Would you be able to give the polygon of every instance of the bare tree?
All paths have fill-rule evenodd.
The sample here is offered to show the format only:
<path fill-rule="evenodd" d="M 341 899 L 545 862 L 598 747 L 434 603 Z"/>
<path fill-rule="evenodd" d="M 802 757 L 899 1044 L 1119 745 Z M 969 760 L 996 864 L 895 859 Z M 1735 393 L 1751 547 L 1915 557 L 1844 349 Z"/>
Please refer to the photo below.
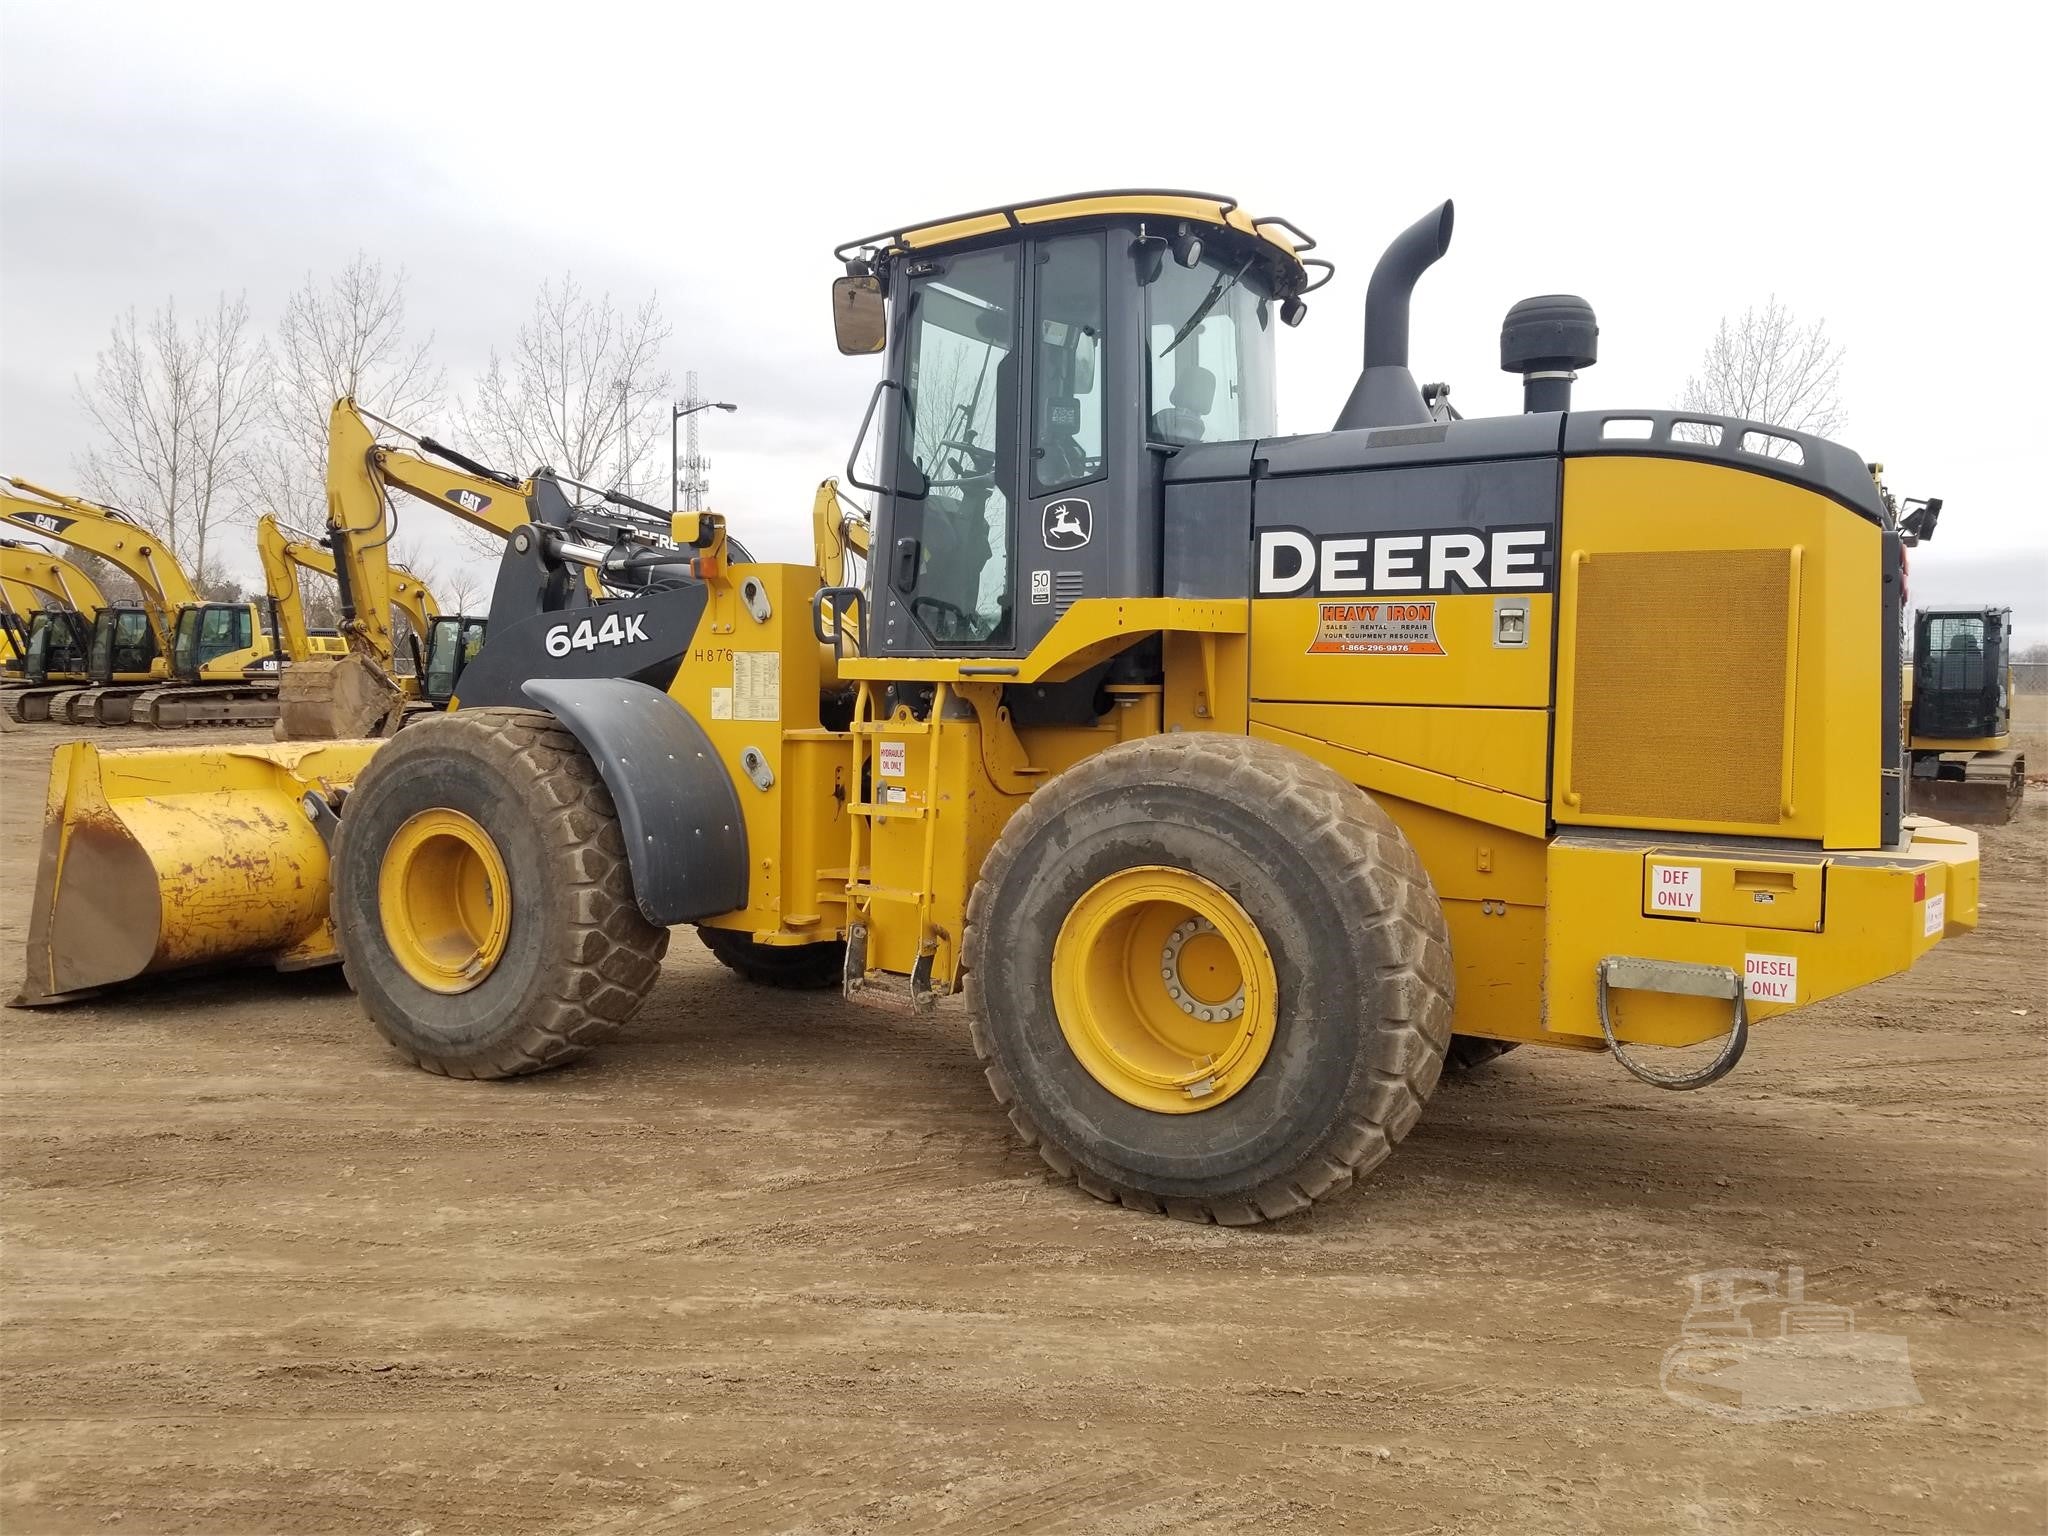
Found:
<path fill-rule="evenodd" d="M 1847 416 L 1840 397 L 1840 367 L 1844 350 L 1830 341 L 1824 319 L 1804 323 L 1772 295 L 1761 308 L 1750 307 L 1739 317 L 1723 317 L 1696 373 L 1689 376 L 1679 403 L 1682 410 L 1734 417 L 1821 436 L 1831 436 L 1843 426 Z"/>
<path fill-rule="evenodd" d="M 322 282 L 309 273 L 303 286 L 288 299 L 277 332 L 270 404 L 273 432 L 256 461 L 256 480 L 270 510 L 292 521 L 322 527 L 325 517 L 324 487 L 329 416 L 335 400 L 349 395 L 373 413 L 403 423 L 415 422 L 440 409 L 446 376 L 431 360 L 433 334 L 415 340 L 406 333 L 405 270 L 390 272 L 360 250 L 342 270 Z"/>
<path fill-rule="evenodd" d="M 486 610 L 493 582 L 473 561 L 459 561 L 437 577 L 436 595 L 445 613 L 471 615 Z"/>
<path fill-rule="evenodd" d="M 267 349 L 250 335 L 246 301 L 222 295 L 210 314 L 184 326 L 171 300 L 144 326 L 132 309 L 113 323 L 109 346 L 97 355 L 92 378 L 78 381 L 78 397 L 100 431 L 101 442 L 75 465 L 91 496 L 120 507 L 162 538 L 200 586 L 224 580 L 214 536 L 221 526 L 242 518 L 248 509 L 249 451 L 261 421 L 268 371 Z"/>
<path fill-rule="evenodd" d="M 472 398 L 461 408 L 463 427 L 473 451 L 487 463 L 521 476 L 542 465 L 578 480 L 668 502 L 659 489 L 665 476 L 671 372 L 660 366 L 660 354 L 673 332 L 653 295 L 629 313 L 616 307 L 608 293 L 592 300 L 570 273 L 557 284 L 544 281 L 507 357 L 494 351 Z"/>

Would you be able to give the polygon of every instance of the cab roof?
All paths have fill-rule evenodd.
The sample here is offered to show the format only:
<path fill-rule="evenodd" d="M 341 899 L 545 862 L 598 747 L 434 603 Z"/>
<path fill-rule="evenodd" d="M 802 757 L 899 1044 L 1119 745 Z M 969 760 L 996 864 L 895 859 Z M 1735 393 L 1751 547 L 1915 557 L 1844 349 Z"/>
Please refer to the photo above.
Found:
<path fill-rule="evenodd" d="M 841 262 L 882 261 L 912 252 L 928 252 L 975 241 L 1010 230 L 1122 216 L 1165 221 L 1172 227 L 1158 233 L 1177 233 L 1182 224 L 1209 238 L 1209 231 L 1226 231 L 1225 240 L 1250 242 L 1270 274 L 1276 294 L 1287 297 L 1321 285 L 1328 275 L 1311 282 L 1308 267 L 1332 271 L 1331 263 L 1305 256 L 1317 243 L 1286 218 L 1253 218 L 1232 198 L 1211 193 L 1153 189 L 1119 189 L 1084 192 L 993 207 L 891 229 L 844 243 L 834 251 Z"/>

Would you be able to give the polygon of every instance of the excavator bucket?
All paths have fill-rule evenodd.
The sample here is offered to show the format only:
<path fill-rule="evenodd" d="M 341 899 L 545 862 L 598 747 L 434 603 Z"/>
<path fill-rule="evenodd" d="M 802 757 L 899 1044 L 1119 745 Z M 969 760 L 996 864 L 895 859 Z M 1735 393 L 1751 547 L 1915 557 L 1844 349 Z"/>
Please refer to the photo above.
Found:
<path fill-rule="evenodd" d="M 203 964 L 266 963 L 293 970 L 336 959 L 328 913 L 328 855 L 315 815 L 324 815 L 331 793 L 350 784 L 379 744 L 369 740 L 302 745 L 102 750 L 87 741 L 62 744 L 54 754 L 28 939 L 27 968 L 16 1006 L 50 1004 L 147 974 Z"/>
<path fill-rule="evenodd" d="M 317 657 L 291 663 L 284 669 L 280 683 L 279 718 L 273 732 L 279 741 L 312 741 L 371 738 L 392 735 L 404 717 L 405 700 L 398 683 L 367 657 L 352 653 L 336 657 Z"/>
<path fill-rule="evenodd" d="M 2023 796 L 2025 767 L 2023 755 L 2013 751 L 1944 754 L 1939 761 L 1939 773 L 1933 777 L 1916 774 L 1911 779 L 1910 807 L 1913 813 L 1956 824 L 1973 825 L 2003 825 L 2010 821 Z"/>

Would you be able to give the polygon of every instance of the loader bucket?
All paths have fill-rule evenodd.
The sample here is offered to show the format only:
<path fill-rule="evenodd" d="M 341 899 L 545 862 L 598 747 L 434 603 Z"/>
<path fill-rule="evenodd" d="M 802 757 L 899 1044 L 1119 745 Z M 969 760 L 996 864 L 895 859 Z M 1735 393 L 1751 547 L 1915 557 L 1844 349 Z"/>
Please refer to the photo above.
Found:
<path fill-rule="evenodd" d="M 405 710 L 401 687 L 381 668 L 365 657 L 352 653 L 336 657 L 319 657 L 291 663 L 283 671 L 280 685 L 278 722 L 273 732 L 279 741 L 319 741 L 387 736 L 396 730 Z"/>
<path fill-rule="evenodd" d="M 372 740 L 304 745 L 102 750 L 88 742 L 65 743 L 54 753 L 28 938 L 26 972 L 15 1006 L 49 1004 L 148 974 L 205 964 L 266 963 L 292 970 L 336 959 L 328 917 L 328 851 L 300 797 L 347 787 L 377 748 Z"/>

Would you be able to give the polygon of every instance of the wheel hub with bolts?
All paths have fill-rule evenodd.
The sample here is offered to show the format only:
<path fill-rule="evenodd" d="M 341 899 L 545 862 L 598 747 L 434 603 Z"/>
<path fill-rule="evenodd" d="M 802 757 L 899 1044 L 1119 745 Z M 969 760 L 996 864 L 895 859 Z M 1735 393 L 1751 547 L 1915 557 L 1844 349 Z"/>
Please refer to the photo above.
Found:
<path fill-rule="evenodd" d="M 1185 1015 L 1205 1023 L 1232 1022 L 1241 1017 L 1245 1008 L 1245 992 L 1241 976 L 1235 975 L 1228 946 L 1213 922 L 1203 917 L 1190 917 L 1173 930 L 1161 952 L 1161 973 L 1169 996 Z M 1235 987 L 1225 997 L 1216 996 L 1234 981 Z"/>

